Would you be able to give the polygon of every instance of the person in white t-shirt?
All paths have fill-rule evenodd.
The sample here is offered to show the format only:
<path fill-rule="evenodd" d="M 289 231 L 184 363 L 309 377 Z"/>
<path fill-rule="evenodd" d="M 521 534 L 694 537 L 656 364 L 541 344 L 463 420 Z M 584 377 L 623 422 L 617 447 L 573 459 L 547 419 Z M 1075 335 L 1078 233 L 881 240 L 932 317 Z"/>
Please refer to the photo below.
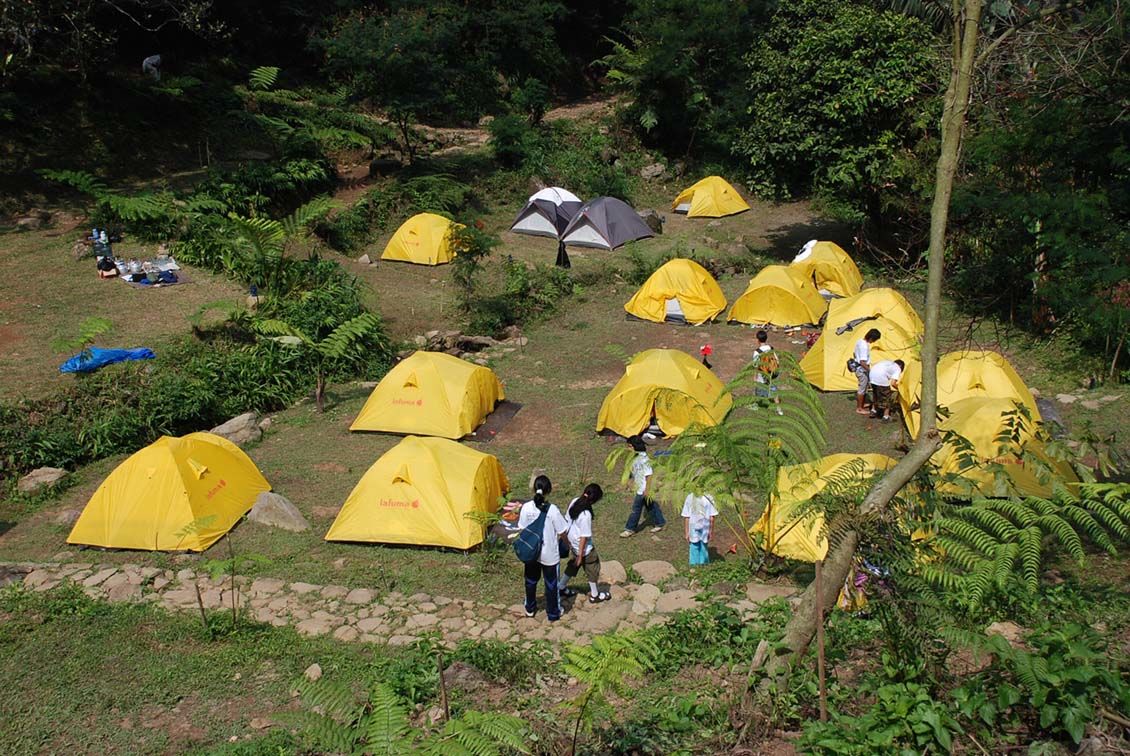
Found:
<path fill-rule="evenodd" d="M 567 510 L 566 519 L 569 524 L 567 536 L 570 546 L 570 556 L 565 569 L 566 583 L 583 568 L 589 585 L 589 603 L 598 603 L 609 600 L 610 594 L 599 589 L 600 561 L 592 538 L 593 505 L 602 498 L 603 491 L 597 483 L 589 483 L 581 495 L 573 500 Z M 564 595 L 571 595 L 568 588 L 562 591 Z"/>
<path fill-rule="evenodd" d="M 893 396 L 905 366 L 903 360 L 885 361 L 876 362 L 870 370 L 869 379 L 873 393 L 872 411 L 870 417 L 887 421 L 891 420 L 890 413 L 893 403 Z"/>
<path fill-rule="evenodd" d="M 853 353 L 852 362 L 855 366 L 853 370 L 857 378 L 857 413 L 865 415 L 870 414 L 865 406 L 867 392 L 870 384 L 869 379 L 869 374 L 871 367 L 871 345 L 877 342 L 881 337 L 881 332 L 877 329 L 872 328 L 856 343 Z"/>
<path fill-rule="evenodd" d="M 552 491 L 552 484 L 546 475 L 538 475 L 534 482 L 534 498 L 524 503 L 519 513 L 518 527 L 522 529 L 536 522 L 540 515 L 545 512 L 541 553 L 538 560 L 524 564 L 525 590 L 524 608 L 527 617 L 533 617 L 536 612 L 536 593 L 539 580 L 544 578 L 546 589 L 546 614 L 550 622 L 558 621 L 561 614 L 558 578 L 561 555 L 561 544 L 568 529 L 568 524 L 559 509 L 545 498 Z"/>
<path fill-rule="evenodd" d="M 652 524 L 651 533 L 661 532 L 667 523 L 658 503 L 648 496 L 650 480 L 653 470 L 645 443 L 640 436 L 635 435 L 626 439 L 627 444 L 637 453 L 631 467 L 631 478 L 635 486 L 635 494 L 628 519 L 620 537 L 625 538 L 630 537 L 637 532 L 643 511 L 646 507 L 650 515 Z"/>
<path fill-rule="evenodd" d="M 708 544 L 712 534 L 714 525 L 714 519 L 718 514 L 713 498 L 709 495 L 690 493 L 686 497 L 682 511 L 682 516 L 685 521 L 685 531 L 686 539 L 689 545 L 689 565 L 699 565 L 709 563 Z"/>

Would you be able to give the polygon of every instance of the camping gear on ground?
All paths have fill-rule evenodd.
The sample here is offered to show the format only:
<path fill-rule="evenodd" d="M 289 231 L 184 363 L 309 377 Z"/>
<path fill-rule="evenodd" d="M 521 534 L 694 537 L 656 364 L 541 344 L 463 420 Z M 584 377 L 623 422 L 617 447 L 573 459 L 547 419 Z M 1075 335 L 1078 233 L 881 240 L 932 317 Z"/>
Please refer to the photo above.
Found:
<path fill-rule="evenodd" d="M 959 400 L 974 396 L 1004 398 L 1017 401 L 1027 407 L 1034 421 L 1041 421 L 1041 415 L 1033 395 L 1007 359 L 995 352 L 979 350 L 949 352 L 940 358 L 937 365 L 937 401 L 939 406 L 948 406 Z M 907 362 L 898 386 L 899 401 L 910 436 L 917 436 L 920 414 L 917 410 L 920 399 L 921 381 L 921 362 L 916 359 Z"/>
<path fill-rule="evenodd" d="M 91 347 L 65 361 L 59 368 L 60 373 L 89 373 L 107 365 L 119 362 L 149 359 L 155 358 L 155 354 L 149 348 L 121 349 L 106 349 L 95 347 Z"/>
<path fill-rule="evenodd" d="M 656 322 L 676 322 L 697 325 L 713 319 L 726 308 L 726 299 L 720 287 L 711 274 L 699 264 L 691 260 L 677 258 L 669 261 L 656 270 L 624 306 L 629 316 Z"/>
<path fill-rule="evenodd" d="M 417 351 L 393 367 L 375 388 L 350 427 L 350 431 L 367 431 L 460 438 L 474 431 L 505 397 L 502 384 L 492 370 L 444 353 Z"/>
<path fill-rule="evenodd" d="M 718 378 L 695 358 L 679 350 L 667 349 L 650 349 L 637 354 L 626 368 L 624 375 L 608 394 L 601 405 L 596 425 L 596 431 L 609 430 L 627 438 L 648 428 L 654 417 L 661 432 L 670 437 L 680 434 L 693 423 L 712 426 L 723 421 L 733 403 L 732 397 Z"/>
<path fill-rule="evenodd" d="M 809 240 L 790 264 L 802 275 L 813 280 L 817 289 L 833 296 L 848 297 L 859 293 L 863 284 L 862 276 L 851 257 L 838 245 L 832 242 Z"/>
<path fill-rule="evenodd" d="M 750 282 L 744 293 L 735 301 L 726 320 L 756 325 L 770 325 L 784 328 L 819 323 L 828 309 L 828 303 L 819 293 L 810 279 L 791 266 L 771 265 L 762 269 Z"/>
<path fill-rule="evenodd" d="M 431 213 L 422 213 L 414 216 L 403 223 L 391 237 L 381 256 L 381 260 L 400 261 L 426 265 L 437 265 L 450 262 L 456 253 L 451 241 L 450 235 L 453 230 L 464 226 L 442 216 Z"/>
<path fill-rule="evenodd" d="M 519 561 L 526 563 L 539 562 L 544 538 L 544 526 L 548 510 L 548 505 L 544 510 L 540 511 L 538 516 L 535 520 L 520 531 L 513 544 L 514 551 Z"/>
<path fill-rule="evenodd" d="M 559 238 L 583 204 L 582 200 L 570 192 L 559 187 L 548 187 L 531 195 L 509 229 L 515 233 L 554 238 Z"/>
<path fill-rule="evenodd" d="M 825 559 L 828 548 L 827 538 L 821 536 L 825 518 L 820 512 L 812 511 L 802 515 L 804 504 L 833 484 L 837 487 L 865 486 L 877 474 L 893 468 L 897 461 L 882 454 L 852 454 L 842 453 L 827 456 L 811 463 L 783 466 L 778 470 L 775 491 L 750 533 L 764 535 L 766 550 L 779 556 L 809 562 Z"/>
<path fill-rule="evenodd" d="M 881 339 L 871 346 L 872 365 L 884 360 L 902 359 L 907 362 L 916 357 L 923 329 L 921 319 L 901 294 L 891 288 L 866 289 L 853 297 L 831 300 L 821 336 L 798 363 L 807 380 L 819 389 L 826 391 L 847 391 L 857 389 L 857 379 L 847 368 L 847 360 L 852 357 L 855 345 L 872 327 L 881 332 Z"/>
<path fill-rule="evenodd" d="M 941 476 L 954 476 L 940 480 L 936 489 L 945 495 L 961 497 L 981 496 L 1000 497 L 1015 495 L 1049 497 L 1053 492 L 1052 482 L 1039 480 L 1041 468 L 1046 468 L 1054 475 L 1071 483 L 1078 482 L 1078 477 L 1067 462 L 1052 458 L 1036 435 L 1037 421 L 1022 419 L 1013 398 L 970 396 L 947 405 L 948 416 L 938 418 L 938 428 L 946 440 L 946 432 L 952 432 L 962 437 L 967 444 L 950 439 L 931 457 Z"/>
<path fill-rule="evenodd" d="M 633 208 L 621 200 L 610 197 L 599 197 L 585 203 L 577 212 L 561 236 L 561 241 L 568 245 L 613 250 L 631 241 L 653 236 L 652 231 Z"/>
<path fill-rule="evenodd" d="M 684 213 L 689 217 L 709 217 L 716 218 L 741 213 L 751 208 L 733 186 L 718 176 L 709 176 L 684 189 L 676 198 L 672 204 L 672 209 L 678 213 Z"/>
<path fill-rule="evenodd" d="M 225 534 L 250 510 L 259 494 L 270 490 L 270 486 L 250 458 L 232 442 L 211 433 L 200 432 L 178 437 L 165 436 L 130 456 L 105 479 L 88 502 L 67 539 L 67 543 L 112 548 L 163 551 L 204 551 Z"/>
<path fill-rule="evenodd" d="M 510 486 L 497 459 L 448 439 L 408 436 L 379 458 L 363 475 L 345 502 L 325 537 L 327 541 L 371 542 L 436 546 L 469 549 L 483 540 L 483 525 L 463 515 L 469 512 L 496 512 L 500 497 Z"/>

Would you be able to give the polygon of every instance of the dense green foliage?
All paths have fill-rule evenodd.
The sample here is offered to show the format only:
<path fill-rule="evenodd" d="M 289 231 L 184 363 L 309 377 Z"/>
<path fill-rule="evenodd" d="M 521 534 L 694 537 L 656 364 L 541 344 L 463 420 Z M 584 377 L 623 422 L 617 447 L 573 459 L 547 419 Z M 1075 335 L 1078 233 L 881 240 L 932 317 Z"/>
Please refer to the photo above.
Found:
<path fill-rule="evenodd" d="M 927 28 L 912 18 L 840 0 L 809 0 L 784 4 L 777 10 L 764 34 L 744 57 L 746 81 L 750 91 L 750 107 L 734 151 L 747 160 L 752 184 L 769 193 L 799 195 L 816 193 L 841 204 L 854 220 L 882 221 L 884 195 L 909 189 L 908 154 L 923 136 L 929 114 L 929 87 L 938 79 Z"/>

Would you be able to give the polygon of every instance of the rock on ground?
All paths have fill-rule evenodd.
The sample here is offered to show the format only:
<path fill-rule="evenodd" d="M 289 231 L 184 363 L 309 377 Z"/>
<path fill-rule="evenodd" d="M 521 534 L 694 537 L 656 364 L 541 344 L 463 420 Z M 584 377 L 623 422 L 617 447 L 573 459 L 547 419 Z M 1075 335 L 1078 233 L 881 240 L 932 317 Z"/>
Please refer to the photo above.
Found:
<path fill-rule="evenodd" d="M 755 603 L 759 603 L 773 597 L 788 597 L 796 593 L 796 589 L 788 586 L 781 586 L 752 582 L 747 585 L 746 593 L 749 601 Z"/>
<path fill-rule="evenodd" d="M 663 234 L 663 225 L 664 219 L 655 209 L 646 209 L 638 211 L 638 215 L 651 230 L 655 234 Z"/>
<path fill-rule="evenodd" d="M 304 675 L 307 680 L 314 682 L 318 680 L 322 677 L 323 671 L 318 663 L 311 664 L 304 672 Z"/>
<path fill-rule="evenodd" d="M 249 412 L 240 415 L 214 428 L 210 432 L 225 438 L 234 443 L 240 445 L 259 440 L 262 436 L 262 430 L 259 426 L 259 419 L 257 413 Z"/>
<path fill-rule="evenodd" d="M 19 480 L 17 487 L 20 492 L 25 493 L 32 493 L 46 487 L 53 485 L 67 475 L 67 471 L 63 469 L 51 467 L 41 467 L 32 471 Z"/>
<path fill-rule="evenodd" d="M 308 522 L 295 505 L 283 496 L 273 492 L 264 492 L 259 494 L 252 509 L 248 515 L 248 520 L 265 526 L 278 528 L 292 532 L 301 532 L 309 530 L 310 526 Z"/>
<path fill-rule="evenodd" d="M 636 590 L 632 607 L 633 614 L 648 614 L 655 610 L 657 602 L 661 596 L 661 592 L 655 585 L 649 584 L 643 584 Z"/>
<path fill-rule="evenodd" d="M 626 570 L 620 562 L 615 560 L 601 561 L 601 579 L 606 582 L 612 585 L 621 585 L 627 583 L 627 577 Z"/>
<path fill-rule="evenodd" d="M 676 575 L 676 568 L 669 562 L 658 560 L 647 560 L 632 564 L 632 569 L 639 575 L 641 580 L 645 583 L 657 584 Z"/>
<path fill-rule="evenodd" d="M 639 173 L 640 177 L 646 180 L 650 180 L 658 178 L 662 176 L 666 173 L 666 169 L 664 165 L 660 163 L 654 163 L 641 169 Z"/>

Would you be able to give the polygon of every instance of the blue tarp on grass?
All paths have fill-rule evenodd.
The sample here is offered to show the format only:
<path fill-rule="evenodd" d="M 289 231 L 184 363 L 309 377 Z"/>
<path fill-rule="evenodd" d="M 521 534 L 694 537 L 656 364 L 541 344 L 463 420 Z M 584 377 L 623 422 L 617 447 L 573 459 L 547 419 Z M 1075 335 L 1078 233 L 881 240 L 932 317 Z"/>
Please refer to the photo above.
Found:
<path fill-rule="evenodd" d="M 105 349 L 93 347 L 85 352 L 75 355 L 62 364 L 59 369 L 61 373 L 92 372 L 104 366 L 118 362 L 151 359 L 155 358 L 155 354 L 148 348 L 122 349 Z"/>

